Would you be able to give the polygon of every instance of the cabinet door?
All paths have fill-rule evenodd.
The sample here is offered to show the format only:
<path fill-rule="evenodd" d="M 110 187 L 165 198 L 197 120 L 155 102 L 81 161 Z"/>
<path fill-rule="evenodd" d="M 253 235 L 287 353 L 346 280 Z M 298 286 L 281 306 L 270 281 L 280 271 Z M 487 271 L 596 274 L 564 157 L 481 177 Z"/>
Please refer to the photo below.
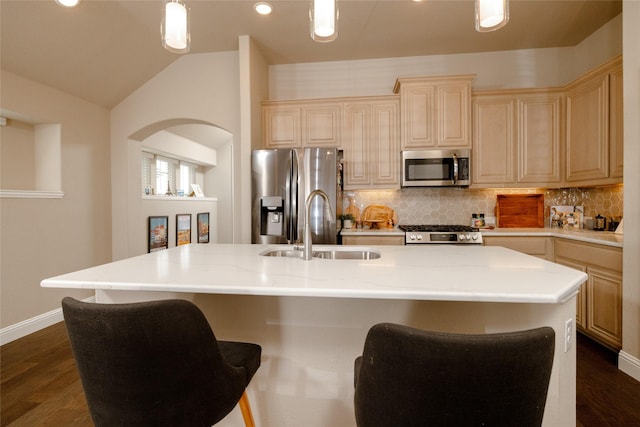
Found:
<path fill-rule="evenodd" d="M 589 276 L 587 283 L 588 287 L 587 309 L 589 314 L 587 317 L 587 327 L 589 331 L 595 334 L 604 341 L 617 348 L 621 348 L 622 338 L 622 279 L 621 274 L 590 266 L 587 271 Z"/>
<path fill-rule="evenodd" d="M 400 161 L 399 157 L 400 149 L 399 145 L 398 106 L 398 102 L 391 102 L 377 102 L 372 104 L 371 115 L 371 149 L 373 153 L 371 173 L 372 173 L 372 185 L 377 188 L 400 188 L 400 175 L 399 171 Z"/>
<path fill-rule="evenodd" d="M 560 123 L 562 100 L 561 95 L 530 95 L 518 97 L 518 183 L 557 184 L 561 182 L 561 147 L 560 140 L 561 136 Z"/>
<path fill-rule="evenodd" d="M 622 65 L 620 64 L 614 69 L 610 75 L 610 171 L 611 178 L 623 178 L 624 148 L 623 109 L 623 84 Z"/>
<path fill-rule="evenodd" d="M 413 85 L 409 84 L 401 88 L 401 125 L 402 129 L 401 133 L 402 147 L 409 149 L 415 149 L 432 147 L 436 147 L 435 114 L 435 94 L 436 90 L 434 85 Z"/>
<path fill-rule="evenodd" d="M 598 76 L 578 85 L 567 92 L 567 165 L 567 181 L 572 182 L 608 178 L 609 168 L 609 77 L 607 73 L 606 75 Z"/>
<path fill-rule="evenodd" d="M 302 108 L 302 145 L 306 147 L 338 147 L 340 143 L 341 115 L 341 105 L 337 102 L 329 104 L 311 105 Z"/>
<path fill-rule="evenodd" d="M 345 114 L 344 137 L 344 166 L 345 170 L 344 183 L 344 189 L 350 189 L 367 188 L 371 183 L 371 175 L 370 171 L 371 157 L 370 143 L 371 137 L 371 105 L 364 103 L 346 103 L 344 109 Z"/>
<path fill-rule="evenodd" d="M 300 121 L 301 111 L 299 107 L 283 106 L 267 106 L 263 108 L 263 140 L 265 148 L 276 148 L 301 147 L 301 142 Z"/>
<path fill-rule="evenodd" d="M 515 162 L 514 141 L 516 131 L 515 112 L 515 99 L 511 97 L 490 97 L 476 97 L 473 101 L 473 130 L 472 181 L 473 185 L 480 184 L 505 185 L 515 182 L 514 166 Z"/>
<path fill-rule="evenodd" d="M 584 329 L 588 328 L 587 327 L 586 315 L 587 311 L 587 295 L 588 289 L 587 283 L 583 283 L 580 287 L 577 297 L 576 304 L 576 325 Z M 569 260 L 561 258 L 556 258 L 555 262 L 559 264 L 584 272 L 588 271 L 585 266 Z"/>
<path fill-rule="evenodd" d="M 442 84 L 438 86 L 437 93 L 438 98 L 436 115 L 437 119 L 437 145 L 440 147 L 471 148 L 471 105 L 470 107 L 471 90 L 470 83 L 454 83 L 450 84 Z"/>

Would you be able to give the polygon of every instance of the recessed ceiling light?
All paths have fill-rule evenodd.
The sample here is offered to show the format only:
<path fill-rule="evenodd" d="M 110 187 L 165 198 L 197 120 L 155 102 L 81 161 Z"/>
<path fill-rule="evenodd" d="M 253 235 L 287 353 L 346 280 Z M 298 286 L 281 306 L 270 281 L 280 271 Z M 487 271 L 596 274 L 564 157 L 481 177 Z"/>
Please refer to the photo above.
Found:
<path fill-rule="evenodd" d="M 74 7 L 78 5 L 80 1 L 81 0 L 55 0 L 56 3 L 62 6 L 67 7 Z"/>
<path fill-rule="evenodd" d="M 255 8 L 256 12 L 262 15 L 267 15 L 271 13 L 272 11 L 272 5 L 266 2 L 259 2 L 254 5 L 254 10 Z"/>

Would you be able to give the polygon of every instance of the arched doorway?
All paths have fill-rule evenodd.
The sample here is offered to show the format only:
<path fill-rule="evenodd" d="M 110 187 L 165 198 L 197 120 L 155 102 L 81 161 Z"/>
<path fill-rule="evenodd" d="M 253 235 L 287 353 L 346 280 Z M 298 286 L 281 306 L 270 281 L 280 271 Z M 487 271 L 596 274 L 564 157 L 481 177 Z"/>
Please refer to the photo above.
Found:
<path fill-rule="evenodd" d="M 233 243 L 233 237 L 233 220 L 234 216 L 233 207 L 233 134 L 211 123 L 199 120 L 187 119 L 170 119 L 148 125 L 131 135 L 129 139 L 137 141 L 141 144 L 141 151 L 154 153 L 189 162 L 198 165 L 198 180 L 206 197 L 214 197 L 218 200 L 217 207 L 217 243 Z"/>

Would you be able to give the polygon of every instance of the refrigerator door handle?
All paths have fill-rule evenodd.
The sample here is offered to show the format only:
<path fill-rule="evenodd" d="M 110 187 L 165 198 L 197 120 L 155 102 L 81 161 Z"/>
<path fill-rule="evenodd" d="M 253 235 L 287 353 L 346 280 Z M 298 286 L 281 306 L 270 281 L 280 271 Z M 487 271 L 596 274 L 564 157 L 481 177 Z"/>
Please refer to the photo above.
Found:
<path fill-rule="evenodd" d="M 287 181 L 289 186 L 288 194 L 289 204 L 289 220 L 287 236 L 289 243 L 296 243 L 298 238 L 297 234 L 298 226 L 298 180 L 298 171 L 299 173 L 297 153 L 294 151 L 291 152 L 290 161 L 289 176 Z"/>

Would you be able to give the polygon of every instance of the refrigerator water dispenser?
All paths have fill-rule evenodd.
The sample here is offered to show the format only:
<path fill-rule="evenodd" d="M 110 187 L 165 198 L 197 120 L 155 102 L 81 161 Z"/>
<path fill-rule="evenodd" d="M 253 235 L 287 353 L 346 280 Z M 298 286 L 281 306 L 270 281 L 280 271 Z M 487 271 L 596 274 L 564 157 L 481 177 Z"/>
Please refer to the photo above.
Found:
<path fill-rule="evenodd" d="M 276 196 L 266 196 L 261 198 L 261 235 L 276 236 L 283 236 L 284 212 L 284 201 L 282 197 Z"/>

